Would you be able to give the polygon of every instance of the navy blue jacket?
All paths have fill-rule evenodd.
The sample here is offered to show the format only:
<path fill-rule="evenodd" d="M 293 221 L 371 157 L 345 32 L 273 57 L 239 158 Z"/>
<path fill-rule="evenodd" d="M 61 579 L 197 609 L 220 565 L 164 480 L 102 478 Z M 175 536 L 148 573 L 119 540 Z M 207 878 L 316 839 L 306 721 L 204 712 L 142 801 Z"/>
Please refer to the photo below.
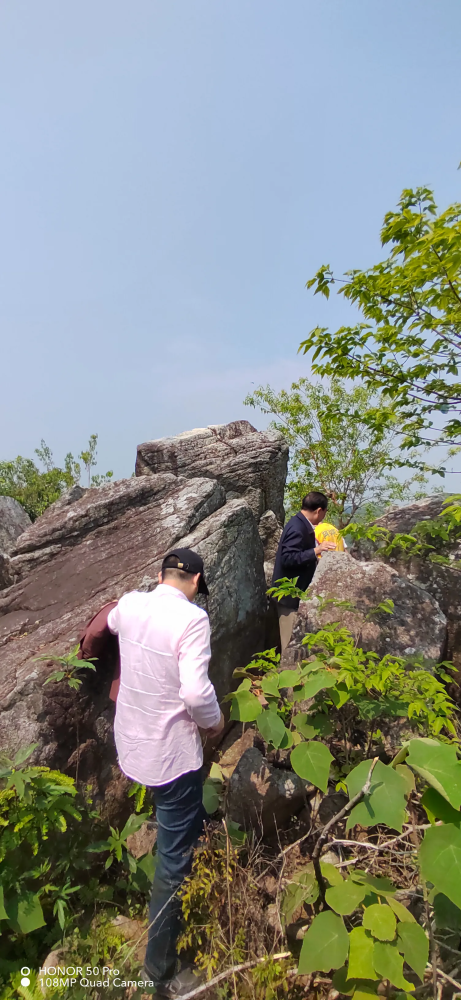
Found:
<path fill-rule="evenodd" d="M 314 552 L 316 541 L 314 529 L 310 522 L 302 513 L 298 512 L 285 525 L 279 544 L 275 561 L 272 585 L 282 578 L 298 578 L 297 586 L 304 590 L 309 586 L 314 575 L 318 560 Z M 299 606 L 299 599 L 292 597 L 283 597 L 279 603 L 283 606 L 297 610 Z"/>

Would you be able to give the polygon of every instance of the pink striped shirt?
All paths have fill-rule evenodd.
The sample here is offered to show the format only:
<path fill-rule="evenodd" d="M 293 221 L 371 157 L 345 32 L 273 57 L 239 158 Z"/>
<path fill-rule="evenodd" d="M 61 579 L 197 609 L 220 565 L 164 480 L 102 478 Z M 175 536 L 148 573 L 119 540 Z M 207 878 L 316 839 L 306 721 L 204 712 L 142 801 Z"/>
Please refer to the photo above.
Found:
<path fill-rule="evenodd" d="M 115 739 L 121 769 L 128 777 L 149 786 L 166 784 L 188 771 L 200 768 L 203 762 L 202 745 L 198 728 L 207 729 L 217 726 L 220 719 L 220 709 L 214 688 L 208 676 L 210 653 L 210 627 L 207 613 L 190 602 L 182 592 L 171 585 L 161 584 L 151 593 L 131 592 L 123 596 L 108 617 L 109 629 L 119 636 L 121 663 L 120 687 L 116 704 Z"/>

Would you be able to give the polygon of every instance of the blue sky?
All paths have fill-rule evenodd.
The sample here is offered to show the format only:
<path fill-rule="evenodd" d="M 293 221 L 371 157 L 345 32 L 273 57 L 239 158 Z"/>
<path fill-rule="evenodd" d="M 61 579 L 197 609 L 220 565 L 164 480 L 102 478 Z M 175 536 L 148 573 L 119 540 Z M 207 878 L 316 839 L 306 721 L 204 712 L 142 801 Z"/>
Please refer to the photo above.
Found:
<path fill-rule="evenodd" d="M 242 405 L 246 393 L 262 382 L 281 388 L 309 370 L 308 361 L 297 356 L 298 345 L 314 325 L 339 325 L 350 317 L 341 298 L 325 303 L 305 290 L 305 283 L 321 263 L 330 262 L 336 270 L 370 265 L 380 257 L 379 228 L 385 211 L 395 204 L 403 186 L 433 185 L 440 207 L 461 198 L 461 58 L 461 6 L 458 0 L 288 0 L 123 0 L 36 1 L 0 5 L 0 125 L 3 153 L 0 163 L 0 319 L 1 339 L 0 458 L 31 454 L 43 436 L 60 462 L 67 450 L 79 451 L 93 431 L 99 434 L 100 469 L 113 468 L 116 476 L 131 475 L 138 442 L 244 416 L 263 427 L 264 419 Z"/>

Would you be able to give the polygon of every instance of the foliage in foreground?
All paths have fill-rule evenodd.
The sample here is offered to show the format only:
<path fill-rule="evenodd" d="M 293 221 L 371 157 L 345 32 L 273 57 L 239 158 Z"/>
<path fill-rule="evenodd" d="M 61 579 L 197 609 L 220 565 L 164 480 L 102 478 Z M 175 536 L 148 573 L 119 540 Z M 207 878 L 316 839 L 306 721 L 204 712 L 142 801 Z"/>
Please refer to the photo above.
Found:
<path fill-rule="evenodd" d="M 354 518 L 371 519 L 389 505 L 409 499 L 413 495 L 413 488 L 426 482 L 422 471 L 405 481 L 398 480 L 390 471 L 400 450 L 397 432 L 398 428 L 393 405 L 365 386 L 356 386 L 348 389 L 338 379 L 324 380 L 322 384 L 314 384 L 304 377 L 291 385 L 291 390 L 276 393 L 268 386 L 258 388 L 245 398 L 245 403 L 273 416 L 272 427 L 282 432 L 290 446 L 290 473 L 286 488 L 286 498 L 289 514 L 299 510 L 303 496 L 311 490 L 322 490 L 329 499 L 329 515 L 340 528 L 346 527 Z M 376 426 L 371 419 L 378 409 L 387 417 L 382 426 Z M 409 462 L 416 456 L 408 455 Z"/>
<path fill-rule="evenodd" d="M 98 435 L 91 435 L 87 447 L 78 456 L 78 460 L 69 452 L 65 457 L 64 468 L 55 466 L 51 450 L 42 439 L 40 448 L 34 449 L 42 466 L 42 471 L 33 460 L 19 456 L 13 460 L 0 462 L 0 495 L 10 496 L 19 501 L 33 521 L 39 516 L 68 489 L 81 482 L 82 464 L 88 477 L 87 486 L 99 486 L 112 479 L 112 471 L 102 475 L 92 475 L 92 470 L 96 465 L 96 456 Z"/>
<path fill-rule="evenodd" d="M 49 948 L 93 919 L 97 907 L 139 907 L 145 904 L 154 872 L 154 859 L 150 853 L 137 860 L 128 849 L 127 838 L 139 829 L 150 814 L 132 814 L 121 831 L 108 826 L 91 806 L 91 801 L 79 795 L 71 777 L 45 767 L 29 765 L 27 761 L 34 747 L 17 754 L 14 761 L 4 760 L 0 772 L 0 924 L 3 954 L 9 956 L 9 961 L 0 961 L 0 978 L 4 983 L 20 962 L 35 968 Z"/>

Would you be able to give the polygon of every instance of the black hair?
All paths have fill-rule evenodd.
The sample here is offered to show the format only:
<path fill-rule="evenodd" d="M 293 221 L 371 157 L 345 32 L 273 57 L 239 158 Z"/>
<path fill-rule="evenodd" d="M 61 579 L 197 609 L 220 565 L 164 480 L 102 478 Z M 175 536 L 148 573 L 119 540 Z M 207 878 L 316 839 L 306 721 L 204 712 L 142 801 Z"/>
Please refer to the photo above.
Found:
<path fill-rule="evenodd" d="M 323 493 L 316 491 L 312 491 L 305 495 L 302 501 L 302 510 L 314 511 L 320 508 L 323 510 L 327 510 L 328 504 L 328 499 Z"/>

